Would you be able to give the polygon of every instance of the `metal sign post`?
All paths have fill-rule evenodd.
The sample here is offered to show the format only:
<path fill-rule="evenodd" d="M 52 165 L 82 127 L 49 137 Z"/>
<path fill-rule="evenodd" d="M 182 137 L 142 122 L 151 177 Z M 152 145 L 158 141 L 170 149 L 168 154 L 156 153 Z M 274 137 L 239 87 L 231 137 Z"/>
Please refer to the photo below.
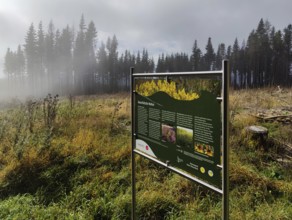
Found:
<path fill-rule="evenodd" d="M 134 76 L 133 78 L 134 69 L 132 66 L 130 70 L 131 82 L 130 88 L 131 94 L 131 126 L 132 139 L 131 143 L 132 147 L 131 154 L 131 160 L 132 178 L 132 220 L 135 220 L 136 218 L 136 187 L 135 185 L 136 181 L 135 172 L 136 174 L 135 167 L 135 151 L 134 153 L 135 147 L 135 125 L 134 120 L 135 122 L 134 114 L 135 114 L 134 110 L 135 96 L 134 94 L 135 92 L 133 88 L 134 84 Z"/>
<path fill-rule="evenodd" d="M 223 112 L 222 131 L 222 135 L 223 139 L 222 142 L 223 148 L 222 153 L 223 159 L 222 163 L 223 163 L 222 187 L 223 191 L 222 195 L 223 197 L 223 202 L 222 219 L 227 220 L 229 219 L 229 75 L 230 77 L 229 70 L 229 63 L 227 60 L 223 60 L 222 63 L 223 78 L 222 82 L 223 98 Z"/>
<path fill-rule="evenodd" d="M 222 63 L 222 70 L 216 71 L 185 72 L 165 73 L 138 73 L 134 74 L 134 69 L 131 68 L 131 97 L 132 131 L 132 219 L 136 219 L 136 199 L 135 154 L 138 154 L 161 165 L 190 180 L 198 183 L 222 195 L 222 219 L 226 220 L 229 219 L 229 152 L 228 145 L 229 133 L 228 131 L 229 119 L 228 99 L 229 95 L 229 62 L 225 59 Z M 203 91 L 198 100 L 186 101 L 177 100 L 162 92 L 158 92 L 149 96 L 144 96 L 135 91 L 136 85 L 136 80 L 153 80 L 162 77 L 188 77 L 191 76 L 199 80 L 202 78 L 221 80 L 221 98 L 207 91 Z M 189 134 L 190 139 L 186 140 L 182 138 L 179 133 L 183 131 Z M 164 136 L 165 129 L 168 133 L 172 133 L 172 137 L 168 138 Z"/>

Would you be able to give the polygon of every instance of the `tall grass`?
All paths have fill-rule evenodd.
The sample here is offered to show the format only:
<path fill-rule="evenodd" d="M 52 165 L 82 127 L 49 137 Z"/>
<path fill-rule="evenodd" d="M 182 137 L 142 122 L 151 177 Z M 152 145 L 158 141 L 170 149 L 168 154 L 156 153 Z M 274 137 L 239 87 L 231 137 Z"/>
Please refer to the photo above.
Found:
<path fill-rule="evenodd" d="M 51 124 L 45 123 L 44 114 L 42 100 L 30 100 L 37 103 L 32 113 L 27 112 L 27 103 L 18 104 L 12 108 L 0 111 L 0 219 L 130 219 L 131 213 L 131 184 L 130 111 L 129 96 L 122 94 L 101 96 L 60 98 L 55 106 L 55 114 Z M 292 131 L 288 127 L 282 129 L 279 123 L 262 124 L 250 115 L 251 108 L 264 108 L 260 101 L 253 101 L 253 91 L 240 94 L 235 90 L 231 96 L 233 116 L 231 121 L 230 214 L 230 219 L 292 219 L 292 176 L 291 167 L 276 160 L 281 153 L 281 145 L 273 139 L 281 138 L 290 143 Z M 138 219 L 221 219 L 221 196 L 207 189 L 181 177 L 141 157 L 136 157 L 137 166 L 137 211 Z M 244 128 L 253 124 L 266 125 L 271 130 L 268 151 L 258 147 L 258 142 L 247 135 Z M 275 100 L 267 100 L 274 107 L 280 104 Z M 258 89 L 257 93 L 266 94 Z M 274 97 L 267 93 L 269 99 Z M 245 102 L 250 99 L 250 103 Z"/>

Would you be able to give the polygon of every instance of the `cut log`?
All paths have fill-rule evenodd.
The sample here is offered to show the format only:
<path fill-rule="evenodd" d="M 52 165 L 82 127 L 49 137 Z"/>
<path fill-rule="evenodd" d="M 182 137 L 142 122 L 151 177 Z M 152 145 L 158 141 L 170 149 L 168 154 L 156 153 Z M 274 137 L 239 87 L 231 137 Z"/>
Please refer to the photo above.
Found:
<path fill-rule="evenodd" d="M 281 123 L 287 124 L 291 124 L 292 122 L 292 114 L 280 115 L 278 115 L 268 116 L 263 113 L 259 113 L 256 115 L 251 114 L 251 116 L 255 117 L 256 118 L 261 121 L 265 122 L 270 121 L 277 121 Z"/>

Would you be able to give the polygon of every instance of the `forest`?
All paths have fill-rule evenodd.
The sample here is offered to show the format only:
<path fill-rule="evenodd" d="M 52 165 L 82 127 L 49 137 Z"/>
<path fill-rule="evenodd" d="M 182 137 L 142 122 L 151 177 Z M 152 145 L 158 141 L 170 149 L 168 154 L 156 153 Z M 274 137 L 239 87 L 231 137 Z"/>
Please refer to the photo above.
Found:
<path fill-rule="evenodd" d="M 78 28 L 66 26 L 62 29 L 56 29 L 52 20 L 46 31 L 41 21 L 36 28 L 33 23 L 28 28 L 23 45 L 19 45 L 16 50 L 8 48 L 5 57 L 4 67 L 6 78 L 0 81 L 0 219 L 82 219 L 131 219 L 132 190 L 131 161 L 131 124 L 130 67 L 134 67 L 136 72 L 163 72 L 212 70 L 221 69 L 222 59 L 229 59 L 231 72 L 230 111 L 230 148 L 229 187 L 230 219 L 238 220 L 247 219 L 270 220 L 278 219 L 287 220 L 292 219 L 292 89 L 288 88 L 292 83 L 291 75 L 292 49 L 292 24 L 281 30 L 277 30 L 269 22 L 261 19 L 246 41 L 239 43 L 236 38 L 233 45 L 219 44 L 216 53 L 211 38 L 206 39 L 206 46 L 203 51 L 198 47 L 198 43 L 195 39 L 191 54 L 181 52 L 170 54 L 160 54 L 156 61 L 145 47 L 137 53 L 127 50 L 123 52 L 118 50 L 118 39 L 114 34 L 104 42 L 98 41 L 98 32 L 93 21 L 86 23 L 83 15 Z M 222 219 L 222 196 L 198 184 L 176 174 L 151 161 L 137 155 L 136 168 L 137 205 L 136 209 L 137 219 L 194 219 L 198 220 L 213 219 Z M 191 100 L 200 98 L 200 91 L 188 91 L 173 79 L 168 81 L 159 79 L 137 84 L 135 89 L 139 94 L 147 96 L 157 91 L 163 91 L 180 100 Z M 164 128 L 173 136 L 165 141 L 174 142 L 188 149 L 190 141 L 185 141 L 196 133 L 181 126 L 175 130 L 173 125 L 165 124 Z M 253 125 L 264 126 L 269 131 L 265 140 L 256 137 L 246 129 Z M 205 156 L 213 157 L 214 151 L 213 146 L 196 144 L 190 148 Z M 217 94 L 218 84 L 212 83 L 212 88 L 208 79 L 199 85 Z M 2 101 L 2 96 L 6 93 L 16 97 Z M 19 99 L 20 96 L 35 95 L 24 100 Z M 274 86 L 281 86 L 280 90 L 275 90 Z"/>
<path fill-rule="evenodd" d="M 231 85 L 234 89 L 247 88 L 255 88 L 271 86 L 291 86 L 292 82 L 292 25 L 290 24 L 283 30 L 278 30 L 267 20 L 261 19 L 256 28 L 252 30 L 247 39 L 240 44 L 236 38 L 233 45 L 218 44 L 217 53 L 209 37 L 204 51 L 199 48 L 197 40 L 194 41 L 191 54 L 180 52 L 169 54 L 161 53 L 156 61 L 148 52 L 147 47 L 136 53 L 126 50 L 122 53 L 118 53 L 118 40 L 116 36 L 108 37 L 106 43 L 100 42 L 97 49 L 98 35 L 94 22 L 90 21 L 87 25 L 82 14 L 77 33 L 74 27 L 67 26 L 62 29 L 56 29 L 52 20 L 45 31 L 41 20 L 36 28 L 32 22 L 26 33 L 24 46 L 19 45 L 15 52 L 8 47 L 5 57 L 4 68 L 9 88 L 16 88 L 22 93 L 44 95 L 50 93 L 54 93 L 62 95 L 82 95 L 100 93 L 112 93 L 129 90 L 130 67 L 134 67 L 136 72 L 165 72 L 211 70 L 221 69 L 222 59 L 230 59 Z"/>

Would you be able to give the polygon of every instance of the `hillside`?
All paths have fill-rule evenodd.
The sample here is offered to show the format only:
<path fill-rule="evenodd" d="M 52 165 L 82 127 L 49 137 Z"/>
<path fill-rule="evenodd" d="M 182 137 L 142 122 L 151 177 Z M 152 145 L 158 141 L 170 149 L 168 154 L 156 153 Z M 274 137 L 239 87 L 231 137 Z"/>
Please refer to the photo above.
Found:
<path fill-rule="evenodd" d="M 43 99 L 23 102 L 15 100 L 1 104 L 0 117 L 0 219 L 130 219 L 131 209 L 131 187 L 130 98 L 128 94 L 75 97 L 56 97 L 48 96 Z M 263 89 L 246 91 L 232 91 L 230 99 L 231 114 L 230 151 L 230 219 L 292 219 L 292 128 L 290 119 L 292 99 L 292 90 Z M 221 219 L 221 196 L 183 178 L 139 156 L 137 160 L 137 210 L 139 219 Z M 262 125 L 269 129 L 268 139 L 264 143 L 251 137 L 245 128 L 251 125 Z"/>

